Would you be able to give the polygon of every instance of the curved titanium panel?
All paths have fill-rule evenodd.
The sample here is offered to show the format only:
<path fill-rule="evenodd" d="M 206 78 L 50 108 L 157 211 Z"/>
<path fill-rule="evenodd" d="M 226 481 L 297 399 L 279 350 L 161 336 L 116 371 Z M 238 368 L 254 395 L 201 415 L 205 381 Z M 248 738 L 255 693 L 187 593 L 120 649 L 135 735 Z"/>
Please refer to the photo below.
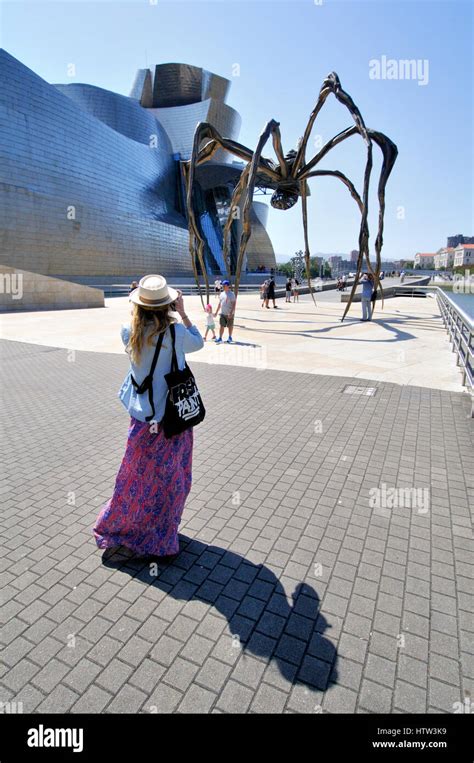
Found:
<path fill-rule="evenodd" d="M 179 63 L 168 63 L 155 65 L 153 88 L 153 107 L 162 108 L 194 104 L 210 98 L 214 98 L 224 101 L 227 94 L 230 83 L 224 78 L 192 65 Z"/>
<path fill-rule="evenodd" d="M 202 100 L 209 98 L 217 100 L 225 101 L 229 92 L 230 84 L 230 80 L 203 69 L 202 72 Z"/>
<path fill-rule="evenodd" d="M 268 221 L 269 205 L 263 202 L 255 201 L 254 199 L 253 204 L 253 209 L 260 223 L 265 227 L 266 227 Z"/>
<path fill-rule="evenodd" d="M 59 84 L 54 86 L 62 93 L 72 100 L 77 106 L 87 113 L 93 116 L 117 132 L 132 140 L 149 145 L 157 142 L 163 151 L 170 155 L 172 154 L 172 146 L 165 130 L 157 120 L 150 110 L 145 109 L 132 99 L 91 85 L 74 83 L 65 85 Z"/>
<path fill-rule="evenodd" d="M 0 217 L 1 243 L 0 262 L 47 275 L 134 275 L 141 272 L 190 273 L 185 219 L 176 210 L 177 164 L 163 145 L 153 148 L 123 136 L 80 108 L 71 100 L 4 51 L 0 51 L 0 69 L 2 84 L 0 95 L 0 116 L 1 122 Z M 118 103 L 115 96 L 108 103 Z"/>
<path fill-rule="evenodd" d="M 230 81 L 190 65 L 168 64 L 157 67 L 160 98 L 174 94 L 175 100 L 198 98 L 198 102 L 164 108 L 146 108 L 152 97 L 152 78 L 150 70 L 139 70 L 130 98 L 86 84 L 50 85 L 6 52 L 0 50 L 0 118 L 2 125 L 0 136 L 0 263 L 41 274 L 73 277 L 128 276 L 157 271 L 171 276 L 192 274 L 188 251 L 188 232 L 182 208 L 179 165 L 173 154 L 179 153 L 184 161 L 190 157 L 195 128 L 198 121 L 209 121 L 225 137 L 238 138 L 241 116 L 223 102 Z M 200 175 L 206 193 L 227 187 L 229 194 L 243 164 L 220 150 Z M 274 265 L 273 248 L 264 227 L 258 220 L 258 206 L 247 256 L 259 264 Z M 203 210 L 203 224 L 212 223 L 209 267 L 222 267 L 220 232 L 214 204 Z M 176 77 L 182 80 L 176 90 Z"/>
<path fill-rule="evenodd" d="M 213 160 L 200 165 L 195 168 L 196 178 L 200 186 L 205 190 L 228 184 L 235 186 L 245 165 L 243 162 L 237 162 L 234 160 L 230 162 L 217 162 Z"/>
<path fill-rule="evenodd" d="M 209 99 L 202 102 L 185 106 L 154 109 L 149 110 L 154 114 L 165 129 L 170 138 L 175 153 L 179 153 L 184 161 L 191 157 L 194 134 L 196 126 L 199 122 L 208 121 L 219 131 L 222 136 L 236 140 L 240 131 L 241 119 L 240 115 L 232 108 L 220 101 Z M 236 157 L 219 149 L 213 157 L 213 162 L 231 162 Z"/>
<path fill-rule="evenodd" d="M 149 69 L 138 69 L 130 94 L 130 98 L 138 101 L 145 108 L 153 106 L 153 88 L 151 72 Z"/>

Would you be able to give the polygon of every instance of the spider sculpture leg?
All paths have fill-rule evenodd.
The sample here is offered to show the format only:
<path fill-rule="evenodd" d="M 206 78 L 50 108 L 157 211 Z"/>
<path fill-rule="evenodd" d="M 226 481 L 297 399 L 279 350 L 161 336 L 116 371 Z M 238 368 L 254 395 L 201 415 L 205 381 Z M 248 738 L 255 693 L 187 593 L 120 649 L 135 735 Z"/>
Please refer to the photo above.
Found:
<path fill-rule="evenodd" d="M 314 157 L 297 172 L 297 178 L 300 182 L 311 177 L 322 176 L 333 176 L 341 180 L 346 186 L 350 192 L 352 197 L 356 202 L 362 217 L 364 208 L 363 201 L 350 180 L 341 172 L 334 170 L 321 170 L 313 171 L 313 167 L 317 166 L 323 157 L 333 148 L 343 141 L 355 134 L 359 134 L 357 126 L 352 126 L 338 134 L 325 144 L 315 157 Z"/>
<path fill-rule="evenodd" d="M 342 172 L 334 170 L 317 170 L 305 174 L 306 179 L 313 177 L 331 176 L 340 179 L 348 189 L 357 206 L 362 215 L 363 205 L 362 200 L 354 185 Z M 345 310 L 342 320 L 345 316 L 353 300 L 361 273 L 363 261 L 363 253 L 360 249 L 356 267 L 356 274 L 354 282 L 349 295 L 348 306 Z M 368 263 L 369 271 L 373 273 L 371 264 L 369 259 Z"/>
<path fill-rule="evenodd" d="M 334 170 L 317 170 L 303 174 L 306 180 L 312 177 L 327 176 L 335 177 L 341 180 L 348 189 L 357 205 L 362 215 L 363 207 L 363 203 L 361 198 L 354 185 L 342 172 Z M 349 295 L 348 305 L 352 303 L 359 279 L 362 268 L 363 258 L 363 253 L 360 249 L 356 266 L 356 274 L 353 286 Z M 346 315 L 348 308 L 346 307 L 342 320 Z M 371 265 L 369 261 L 369 267 L 372 273 Z"/>
<path fill-rule="evenodd" d="M 193 271 L 202 301 L 202 296 L 195 261 L 195 255 L 197 254 L 206 285 L 207 293 L 207 299 L 209 299 L 209 287 L 203 258 L 204 242 L 199 230 L 194 212 L 193 199 L 193 192 L 196 166 L 202 164 L 211 159 L 219 148 L 225 150 L 252 164 L 254 153 L 249 149 L 235 141 L 223 138 L 210 123 L 199 123 L 196 128 L 191 159 L 185 163 L 186 195 L 189 235 L 189 249 L 193 264 Z M 279 175 L 262 156 L 257 163 L 257 170 L 265 174 L 274 181 L 278 181 Z M 246 168 L 242 184 L 242 189 L 234 189 L 233 200 L 237 190 L 237 196 L 239 200 L 250 170 Z M 238 289 L 238 278 L 240 278 L 240 269 L 236 274 L 236 294 Z M 233 218 L 233 209 L 231 204 L 229 229 Z M 243 258 L 239 252 L 238 267 L 242 265 Z M 201 149 L 201 144 L 206 138 L 210 139 Z M 199 242 L 196 251 L 196 240 Z M 228 265 L 228 258 L 225 263 Z"/>
<path fill-rule="evenodd" d="M 358 205 L 360 211 L 362 211 L 362 201 L 358 193 L 353 184 L 342 172 L 334 170 L 318 170 L 305 175 L 306 179 L 311 177 L 324 176 L 331 176 L 336 177 L 342 181 L 346 186 L 350 192 L 352 197 Z"/>
<path fill-rule="evenodd" d="M 239 209 L 240 200 L 248 180 L 251 164 L 249 163 L 242 172 L 238 182 L 234 189 L 231 200 L 230 209 L 223 231 L 223 254 L 226 264 L 228 279 L 231 280 L 230 256 L 229 249 L 230 230 L 234 219 L 234 214 L 235 210 Z"/>
<path fill-rule="evenodd" d="M 315 306 L 316 306 L 316 302 L 311 284 L 310 267 L 310 256 L 308 232 L 307 221 L 307 194 L 308 190 L 306 181 L 305 180 L 300 183 L 302 206 L 303 225 L 305 248 L 305 261 L 306 273 L 309 290 Z"/>
<path fill-rule="evenodd" d="M 370 269 L 368 245 L 369 234 L 368 223 L 368 200 L 370 180 L 372 168 L 372 142 L 360 112 L 350 96 L 342 89 L 337 73 L 332 72 L 324 81 L 319 94 L 317 102 L 311 114 L 302 140 L 298 149 L 296 158 L 292 168 L 292 176 L 301 181 L 305 180 L 305 173 L 310 169 L 335 145 L 356 132 L 360 134 L 366 145 L 367 155 L 364 176 L 361 217 L 359 233 L 359 251 L 365 256 Z M 348 109 L 354 119 L 355 125 L 337 136 L 308 165 L 304 166 L 306 149 L 309 138 L 315 121 L 327 98 L 331 93 Z"/>
<path fill-rule="evenodd" d="M 383 161 L 377 190 L 379 207 L 378 231 L 375 243 L 376 260 L 378 267 L 377 274 L 377 278 L 381 293 L 382 307 L 383 309 L 383 291 L 380 280 L 381 254 L 383 243 L 384 215 L 385 211 L 385 192 L 386 184 L 394 166 L 398 153 L 397 146 L 384 134 L 373 130 L 369 130 L 370 137 L 381 149 L 383 156 Z"/>
<path fill-rule="evenodd" d="M 340 179 L 348 189 L 358 208 L 361 213 L 363 209 L 363 203 L 358 192 L 353 184 L 342 172 L 334 170 L 317 170 L 305 174 L 306 180 L 312 177 L 331 176 Z M 353 285 L 350 291 L 348 305 L 352 303 L 354 295 L 356 291 L 359 280 L 363 262 L 363 252 L 359 251 L 356 267 L 356 274 Z M 346 310 L 343 317 L 345 317 L 347 311 L 347 307 Z"/>
<path fill-rule="evenodd" d="M 260 137 L 250 165 L 250 169 L 246 186 L 246 194 L 243 207 L 242 224 L 242 229 L 238 256 L 236 265 L 235 282 L 235 293 L 237 297 L 241 271 L 246 247 L 251 234 L 250 214 L 257 174 L 260 169 L 262 156 L 262 151 L 271 134 L 272 136 L 274 145 L 278 145 L 282 157 L 281 145 L 278 127 L 278 123 L 274 120 L 270 120 L 265 127 Z"/>
<path fill-rule="evenodd" d="M 373 130 L 366 128 L 359 111 L 348 94 L 341 89 L 337 76 L 333 73 L 326 80 L 321 91 L 317 106 L 313 111 L 295 162 L 296 167 L 296 177 L 300 181 L 319 174 L 326 174 L 338 177 L 345 183 L 359 207 L 361 214 L 361 223 L 359 237 L 359 253 L 363 255 L 358 258 L 355 284 L 350 294 L 342 319 L 343 320 L 351 306 L 362 267 L 363 259 L 365 258 L 368 270 L 373 274 L 375 291 L 380 290 L 383 305 L 383 291 L 380 279 L 381 261 L 381 251 L 383 243 L 383 224 L 385 205 L 385 187 L 398 153 L 396 145 L 386 136 Z M 356 124 L 343 131 L 328 141 L 313 159 L 299 169 L 298 160 L 304 161 L 304 148 L 308 140 L 314 120 L 320 108 L 319 104 L 324 101 L 331 89 L 337 97 L 350 111 Z M 331 149 L 354 134 L 360 134 L 364 139 L 368 148 L 367 160 L 364 178 L 364 191 L 362 200 L 351 182 L 344 176 L 336 171 L 324 171 L 312 172 L 312 170 Z M 383 163 L 380 174 L 378 189 L 379 210 L 378 233 L 375 244 L 376 264 L 374 270 L 370 261 L 368 241 L 369 237 L 368 224 L 368 196 L 370 176 L 372 165 L 372 141 L 378 145 L 383 155 Z"/>
<path fill-rule="evenodd" d="M 200 234 L 197 227 L 194 215 L 194 210 L 192 210 L 190 215 L 188 210 L 188 233 L 189 231 L 188 243 L 193 273 L 203 308 L 205 308 L 205 304 L 203 300 L 198 272 L 196 262 L 196 246 L 195 241 L 199 238 Z M 183 169 L 187 192 L 189 196 L 189 189 L 191 186 L 191 182 L 189 178 L 189 165 L 183 163 Z M 207 273 L 205 279 L 206 285 L 208 290 Z M 209 301 L 208 294 L 207 293 L 207 300 L 206 305 Z M 201 265 L 203 274 L 204 270 Z"/>
<path fill-rule="evenodd" d="M 192 262 L 194 276 L 197 284 L 201 302 L 204 308 L 204 303 L 197 271 L 196 260 L 196 255 L 198 260 L 204 280 L 206 289 L 206 304 L 209 303 L 209 283 L 204 258 L 204 249 L 205 243 L 196 220 L 193 202 L 193 194 L 195 170 L 200 154 L 202 161 L 210 159 L 218 149 L 218 144 L 209 134 L 208 126 L 205 122 L 197 126 L 194 136 L 191 160 L 185 164 L 186 194 L 187 211 L 188 215 L 189 243 L 189 250 Z M 200 150 L 201 143 L 207 137 L 211 137 L 211 140 Z"/>
<path fill-rule="evenodd" d="M 335 177 L 341 180 L 348 189 L 357 205 L 361 213 L 363 205 L 361 198 L 352 182 L 340 171 L 324 170 L 317 170 L 306 174 L 305 173 L 306 180 L 312 177 L 327 176 Z M 355 293 L 355 290 L 358 278 L 358 273 L 361 269 L 362 263 L 362 258 L 359 253 L 357 268 L 360 270 L 356 273 L 356 277 L 353 288 Z M 306 197 L 302 195 L 303 209 L 306 202 Z"/>
<path fill-rule="evenodd" d="M 382 152 L 383 157 L 382 166 L 380 173 L 377 193 L 379 205 L 378 226 L 378 231 L 375 243 L 376 262 L 375 271 L 372 267 L 370 260 L 368 248 L 366 254 L 367 265 L 368 269 L 374 276 L 374 294 L 380 291 L 382 310 L 384 305 L 383 287 L 380 279 L 381 263 L 381 251 L 383 244 L 383 235 L 385 204 L 385 192 L 386 184 L 393 168 L 398 154 L 398 150 L 395 144 L 384 134 L 370 129 L 366 129 L 372 141 L 378 145 Z M 362 265 L 362 258 L 359 258 L 360 264 L 357 271 L 357 276 L 342 318 L 342 321 L 350 308 L 359 278 Z M 376 303 L 376 295 L 374 301 L 374 310 Z"/>

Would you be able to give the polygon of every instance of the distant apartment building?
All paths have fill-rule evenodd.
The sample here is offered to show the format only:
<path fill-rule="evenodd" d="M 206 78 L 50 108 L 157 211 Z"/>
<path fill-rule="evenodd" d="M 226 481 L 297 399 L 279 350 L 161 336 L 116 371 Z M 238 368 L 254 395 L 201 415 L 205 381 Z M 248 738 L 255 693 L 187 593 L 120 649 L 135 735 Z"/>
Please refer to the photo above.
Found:
<path fill-rule="evenodd" d="M 454 267 L 458 267 L 467 266 L 474 264 L 474 244 L 460 244 L 454 248 Z"/>
<path fill-rule="evenodd" d="M 397 269 L 397 265 L 395 261 L 382 261 L 381 264 L 381 269 L 385 272 L 389 272 Z"/>
<path fill-rule="evenodd" d="M 342 274 L 343 273 L 348 273 L 352 271 L 355 271 L 355 267 L 357 263 L 352 262 L 354 261 L 346 260 L 342 260 L 338 263 L 337 268 L 338 272 Z"/>
<path fill-rule="evenodd" d="M 349 272 L 351 268 L 350 262 L 344 260 L 342 255 L 332 255 L 327 258 L 327 261 L 331 269 L 331 273 L 334 278 L 340 275 L 345 272 Z"/>
<path fill-rule="evenodd" d="M 338 269 L 339 266 L 342 261 L 342 256 L 338 255 L 330 255 L 328 259 L 329 264 L 332 270 L 333 269 Z"/>
<path fill-rule="evenodd" d="M 345 259 L 340 255 L 332 255 L 327 258 L 327 260 L 331 268 L 332 274 L 334 276 L 341 275 L 345 273 L 355 272 L 359 253 L 357 250 L 352 250 L 350 254 L 350 259 Z M 381 270 L 386 273 L 397 269 L 396 263 L 393 261 L 381 261 Z M 368 270 L 365 258 L 362 263 L 362 271 L 364 272 Z M 376 262 L 371 260 L 371 267 L 374 271 L 376 267 Z"/>
<path fill-rule="evenodd" d="M 381 261 L 380 270 L 386 273 L 399 269 L 395 261 Z M 374 271 L 376 268 L 376 262 L 371 260 L 371 267 Z M 363 270 L 366 271 L 367 269 L 366 263 L 364 259 L 363 266 Z"/>
<path fill-rule="evenodd" d="M 447 248 L 455 248 L 462 244 L 474 245 L 474 237 L 467 237 L 461 234 L 456 234 L 458 235 L 447 237 Z"/>
<path fill-rule="evenodd" d="M 435 253 L 416 253 L 414 259 L 414 268 L 430 269 L 434 267 L 434 263 Z"/>
<path fill-rule="evenodd" d="M 436 270 L 452 268 L 454 261 L 454 247 L 444 247 L 437 251 L 434 257 L 434 266 Z"/>

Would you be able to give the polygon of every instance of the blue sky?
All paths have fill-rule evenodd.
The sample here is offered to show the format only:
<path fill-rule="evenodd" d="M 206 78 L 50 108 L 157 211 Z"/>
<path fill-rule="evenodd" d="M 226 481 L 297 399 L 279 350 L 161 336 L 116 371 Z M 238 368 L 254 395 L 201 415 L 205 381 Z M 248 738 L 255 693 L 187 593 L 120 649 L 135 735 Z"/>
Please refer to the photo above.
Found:
<path fill-rule="evenodd" d="M 399 157 L 388 186 L 384 256 L 387 260 L 411 257 L 418 251 L 434 251 L 445 244 L 446 236 L 458 233 L 473 235 L 472 3 L 452 1 L 387 0 L 304 0 L 272 0 L 193 2 L 154 0 L 83 2 L 18 2 L 2 2 L 1 46 L 49 82 L 85 82 L 128 95 L 137 69 L 163 62 L 178 61 L 202 66 L 232 80 L 228 103 L 243 116 L 239 140 L 253 149 L 266 122 L 272 117 L 280 121 L 284 151 L 294 147 L 303 131 L 326 74 L 334 69 L 360 109 L 367 125 L 388 134 L 399 147 Z M 358 244 L 358 213 L 345 188 L 332 178 L 312 180 L 309 207 L 310 244 L 312 252 L 348 252 Z M 288 212 L 270 210 L 268 229 L 279 259 L 285 259 L 303 246 L 300 204 Z M 364 159 L 363 143 L 354 138 L 329 153 L 320 168 L 342 170 L 361 188 Z M 321 114 L 312 133 L 324 141 L 351 124 L 350 115 L 331 98 Z M 371 62 L 385 58 L 396 62 L 408 59 L 420 62 L 419 79 L 370 78 Z M 375 239 L 377 212 L 374 193 L 371 198 L 371 241 Z M 67 65 L 75 63 L 76 79 L 67 76 Z M 317 151 L 312 137 L 307 152 L 308 159 Z M 380 162 L 374 166 L 374 190 Z M 240 76 L 233 76 L 237 63 L 240 67 Z M 271 146 L 264 154 L 273 157 Z"/>

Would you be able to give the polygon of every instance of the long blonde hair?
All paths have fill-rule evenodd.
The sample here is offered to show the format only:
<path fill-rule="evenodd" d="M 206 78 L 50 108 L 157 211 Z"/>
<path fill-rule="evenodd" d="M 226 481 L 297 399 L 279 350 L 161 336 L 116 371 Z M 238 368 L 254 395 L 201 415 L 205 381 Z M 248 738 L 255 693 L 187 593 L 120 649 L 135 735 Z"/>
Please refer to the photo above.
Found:
<path fill-rule="evenodd" d="M 154 338 L 160 334 L 165 332 L 170 325 L 177 322 L 176 319 L 170 311 L 170 304 L 160 308 L 146 308 L 134 303 L 131 324 L 131 331 L 129 340 L 126 349 L 133 363 L 139 364 L 146 336 L 146 344 L 151 347 L 154 343 Z"/>

